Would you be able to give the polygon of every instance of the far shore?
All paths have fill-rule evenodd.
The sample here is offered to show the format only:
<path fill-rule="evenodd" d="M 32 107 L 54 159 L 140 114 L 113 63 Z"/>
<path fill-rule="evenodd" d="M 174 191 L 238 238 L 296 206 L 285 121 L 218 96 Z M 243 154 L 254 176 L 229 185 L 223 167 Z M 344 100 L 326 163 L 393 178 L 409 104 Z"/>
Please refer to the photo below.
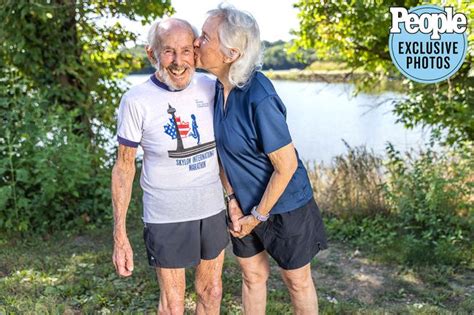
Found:
<path fill-rule="evenodd" d="M 335 83 L 353 83 L 358 80 L 362 80 L 367 77 L 367 73 L 362 71 L 353 71 L 346 69 L 317 70 L 299 69 L 288 69 L 284 70 L 261 70 L 265 75 L 272 80 L 296 81 L 299 82 L 312 82 Z M 382 78 L 380 82 L 381 83 L 377 90 L 371 92 L 395 91 L 402 92 L 400 80 L 391 80 L 387 78 Z M 129 75 L 138 75 L 153 74 L 153 68 L 146 68 L 132 73 Z M 197 70 L 201 72 L 203 70 Z"/>
<path fill-rule="evenodd" d="M 337 70 L 329 71 L 325 70 L 321 71 L 294 69 L 288 70 L 263 70 L 266 76 L 273 80 L 280 80 L 301 81 L 322 82 L 333 83 L 350 82 L 354 80 L 361 79 L 367 75 L 362 72 L 354 72 L 346 70 Z"/>

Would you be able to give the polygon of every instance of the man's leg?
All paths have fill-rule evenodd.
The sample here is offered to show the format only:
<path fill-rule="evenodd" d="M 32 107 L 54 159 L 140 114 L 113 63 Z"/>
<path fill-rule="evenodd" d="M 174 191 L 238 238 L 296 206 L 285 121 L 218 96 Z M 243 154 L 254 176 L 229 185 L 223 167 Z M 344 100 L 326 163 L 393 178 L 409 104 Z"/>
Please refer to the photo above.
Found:
<path fill-rule="evenodd" d="M 198 297 L 196 308 L 196 314 L 214 314 L 218 315 L 220 312 L 220 307 L 222 296 L 222 272 L 225 250 L 223 250 L 215 259 L 207 260 L 202 259 L 196 270 L 195 286 Z"/>
<path fill-rule="evenodd" d="M 267 253 L 264 251 L 248 258 L 244 258 L 236 257 L 241 267 L 243 280 L 242 285 L 242 298 L 244 310 L 244 314 L 254 315 L 265 314 L 266 304 L 267 288 L 266 284 L 270 271 L 268 257 Z"/>
<path fill-rule="evenodd" d="M 169 315 L 177 314 L 182 315 L 184 312 L 185 279 L 185 268 L 179 268 L 175 269 L 167 268 L 161 268 L 157 267 L 156 272 L 160 288 L 160 298 L 158 308 L 158 314 Z"/>
<path fill-rule="evenodd" d="M 282 277 L 289 291 L 294 310 L 294 314 L 298 315 L 303 314 L 318 314 L 318 303 L 316 290 L 313 281 L 311 273 L 310 263 L 300 268 L 291 270 L 281 270 Z"/>

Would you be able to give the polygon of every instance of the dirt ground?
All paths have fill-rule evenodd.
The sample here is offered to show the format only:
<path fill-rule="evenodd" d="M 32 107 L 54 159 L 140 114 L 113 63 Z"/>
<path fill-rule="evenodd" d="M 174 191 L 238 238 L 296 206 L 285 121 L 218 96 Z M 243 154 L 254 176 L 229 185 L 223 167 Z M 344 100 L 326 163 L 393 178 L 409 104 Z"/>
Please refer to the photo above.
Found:
<path fill-rule="evenodd" d="M 332 303 L 338 303 L 338 301 L 357 301 L 369 305 L 375 304 L 382 307 L 398 304 L 409 304 L 421 306 L 425 304 L 454 304 L 474 295 L 474 275 L 472 271 L 459 275 L 455 274 L 444 279 L 432 280 L 428 283 L 417 273 L 410 269 L 378 263 L 366 257 L 365 253 L 340 243 L 332 243 L 330 248 L 318 254 L 313 264 L 313 275 L 322 296 Z M 436 301 L 438 295 L 442 296 L 443 301 Z"/>
<path fill-rule="evenodd" d="M 379 263 L 369 259 L 365 253 L 342 243 L 331 243 L 329 248 L 319 253 L 312 263 L 313 277 L 317 287 L 319 298 L 334 304 L 343 303 L 349 303 L 362 306 L 374 306 L 384 309 L 390 309 L 398 305 L 413 305 L 416 309 L 428 305 L 436 305 L 449 309 L 451 305 L 461 302 L 474 295 L 474 272 L 468 271 L 460 275 L 455 274 L 446 279 L 433 280 L 426 282 L 415 271 L 405 268 Z M 279 274 L 279 267 L 272 262 L 272 273 L 268 286 L 269 290 L 286 290 Z M 229 256 L 233 257 L 230 246 L 225 253 Z"/>

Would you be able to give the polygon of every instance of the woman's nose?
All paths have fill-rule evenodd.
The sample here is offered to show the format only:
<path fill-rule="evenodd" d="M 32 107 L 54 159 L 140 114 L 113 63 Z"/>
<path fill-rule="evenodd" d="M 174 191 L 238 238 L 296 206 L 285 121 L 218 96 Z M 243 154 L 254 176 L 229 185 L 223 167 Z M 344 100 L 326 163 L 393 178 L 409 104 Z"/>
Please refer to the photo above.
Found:
<path fill-rule="evenodd" d="M 198 37 L 194 40 L 194 44 L 193 42 L 195 48 L 199 48 L 200 44 L 200 37 Z"/>

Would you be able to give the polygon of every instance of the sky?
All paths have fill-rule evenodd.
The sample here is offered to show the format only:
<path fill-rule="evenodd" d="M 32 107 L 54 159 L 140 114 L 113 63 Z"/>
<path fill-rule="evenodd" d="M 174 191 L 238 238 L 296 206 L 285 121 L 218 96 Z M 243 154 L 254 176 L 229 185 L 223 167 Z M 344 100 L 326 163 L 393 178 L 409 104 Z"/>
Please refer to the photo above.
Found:
<path fill-rule="evenodd" d="M 298 10 L 292 7 L 296 0 L 233 0 L 235 1 L 225 1 L 225 3 L 233 4 L 236 8 L 250 12 L 255 18 L 259 24 L 262 40 L 275 41 L 280 39 L 286 41 L 290 40 L 292 37 L 289 30 L 298 28 L 298 23 L 297 16 Z M 223 2 L 222 0 L 201 0 L 197 1 L 185 0 L 171 0 L 172 5 L 177 13 L 173 16 L 187 20 L 200 31 L 203 24 L 206 18 L 206 12 L 217 7 L 219 3 Z M 142 26 L 139 22 L 133 22 L 127 21 L 125 24 L 127 28 L 139 35 L 139 42 L 145 43 L 146 39 L 146 35 L 148 31 L 149 25 Z"/>

